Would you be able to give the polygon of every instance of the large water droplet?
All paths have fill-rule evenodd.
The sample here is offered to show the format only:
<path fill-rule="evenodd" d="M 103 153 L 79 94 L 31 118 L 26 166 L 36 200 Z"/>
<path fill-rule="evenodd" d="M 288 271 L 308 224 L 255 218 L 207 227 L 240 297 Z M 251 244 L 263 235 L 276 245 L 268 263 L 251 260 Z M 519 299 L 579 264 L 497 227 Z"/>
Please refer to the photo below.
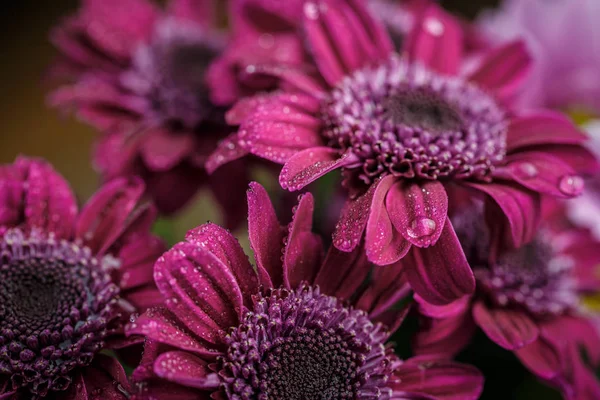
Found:
<path fill-rule="evenodd" d="M 519 164 L 515 171 L 520 178 L 525 179 L 530 179 L 534 178 L 538 175 L 539 171 L 535 165 L 531 163 L 526 162 L 524 163 Z"/>
<path fill-rule="evenodd" d="M 576 196 L 582 193 L 584 188 L 584 183 L 583 179 L 579 176 L 575 175 L 566 175 L 560 179 L 558 189 L 564 194 L 570 196 Z"/>
<path fill-rule="evenodd" d="M 411 222 L 410 226 L 407 231 L 408 235 L 413 238 L 418 239 L 427 237 L 432 235 L 435 231 L 437 226 L 435 221 L 425 216 L 421 216 L 416 218 Z"/>

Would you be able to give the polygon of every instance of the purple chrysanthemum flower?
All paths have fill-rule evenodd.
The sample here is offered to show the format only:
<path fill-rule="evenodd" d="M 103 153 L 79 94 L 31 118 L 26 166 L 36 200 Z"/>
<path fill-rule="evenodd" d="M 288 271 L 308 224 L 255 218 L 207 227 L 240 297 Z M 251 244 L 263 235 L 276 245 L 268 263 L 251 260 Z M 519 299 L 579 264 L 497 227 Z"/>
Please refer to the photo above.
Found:
<path fill-rule="evenodd" d="M 507 0 L 501 5 L 500 9 L 483 13 L 477 24 L 482 33 L 492 42 L 500 42 L 517 38 L 524 38 L 536 61 L 531 75 L 526 82 L 527 89 L 523 99 L 524 105 L 532 107 L 581 108 L 597 114 L 600 110 L 600 76 L 597 72 L 600 61 L 600 34 L 597 27 L 597 21 L 600 16 L 600 3 L 595 0 L 559 0 L 555 1 L 533 0 Z"/>
<path fill-rule="evenodd" d="M 252 184 L 248 193 L 249 217 L 249 237 L 256 261 L 255 270 L 235 238 L 227 231 L 213 224 L 207 224 L 188 232 L 187 241 L 176 245 L 155 264 L 155 280 L 166 300 L 163 307 L 150 310 L 128 326 L 129 335 L 146 335 L 147 343 L 142 365 L 132 374 L 139 390 L 136 399 L 178 398 L 182 399 L 353 399 L 380 398 L 476 399 L 482 388 L 482 377 L 475 368 L 450 362 L 440 363 L 430 358 L 414 358 L 404 361 L 397 358 L 387 340 L 403 319 L 406 309 L 394 309 L 392 305 L 407 294 L 405 280 L 400 269 L 373 269 L 361 250 L 345 253 L 332 247 L 323 261 L 323 247 L 319 237 L 311 232 L 313 199 L 310 194 L 302 195 L 289 227 L 280 226 L 266 192 L 259 184 Z M 371 272 L 368 284 L 362 284 Z"/>
<path fill-rule="evenodd" d="M 100 130 L 102 135 L 95 148 L 94 161 L 104 180 L 137 175 L 145 181 L 148 190 L 161 212 L 172 213 L 183 207 L 202 186 L 209 185 L 225 212 L 228 226 L 234 226 L 244 219 L 244 204 L 235 201 L 243 198 L 243 190 L 236 195 L 230 191 L 247 185 L 247 169 L 237 165 L 225 168 L 210 177 L 206 174 L 205 165 L 211 152 L 232 130 L 224 121 L 224 105 L 213 102 L 207 79 L 210 64 L 224 48 L 225 36 L 219 29 L 214 1 L 171 0 L 165 12 L 147 0 L 86 0 L 76 15 L 68 19 L 53 32 L 52 40 L 61 53 L 61 61 L 56 68 L 69 82 L 51 95 L 52 103 L 66 110 L 75 109 L 79 117 Z M 242 157 L 246 152 L 224 144 L 229 162 Z"/>
<path fill-rule="evenodd" d="M 472 297 L 467 296 L 447 306 L 433 306 L 417 298 L 425 322 L 415 341 L 416 353 L 420 355 L 451 356 L 468 344 L 476 327 L 480 327 L 491 340 L 505 349 L 513 351 L 523 364 L 541 379 L 561 390 L 566 399 L 594 399 L 600 397 L 600 383 L 593 372 L 600 364 L 600 333 L 597 323 L 597 316 L 585 307 L 584 296 L 597 294 L 600 287 L 598 268 L 600 261 L 600 245 L 588 230 L 574 227 L 566 221 L 563 207 L 558 207 L 546 220 L 544 228 L 539 230 L 532 241 L 516 249 L 502 249 L 481 221 L 482 214 L 473 209 L 458 215 L 454 224 L 477 279 L 477 291 Z M 587 359 L 581 355 L 585 351 Z"/>
<path fill-rule="evenodd" d="M 141 312 L 162 300 L 152 280 L 152 264 L 164 250 L 163 243 L 149 232 L 156 213 L 150 205 L 137 206 L 144 187 L 139 181 L 115 180 L 104 186 L 80 212 L 68 184 L 46 162 L 20 157 L 14 164 L 0 167 L 0 398 L 8 400 L 50 398 L 81 400 L 95 398 L 125 399 L 129 388 L 125 373 L 117 360 L 99 352 L 105 349 L 119 350 L 136 342 L 123 336 L 123 327 L 133 312 Z"/>
<path fill-rule="evenodd" d="M 370 260 L 380 266 L 402 262 L 411 285 L 418 294 L 437 304 L 448 303 L 474 290 L 475 282 L 447 216 L 449 204 L 459 198 L 454 194 L 463 188 L 488 198 L 489 212 L 494 214 L 496 227 L 505 231 L 505 239 L 516 245 L 528 241 L 538 222 L 541 195 L 569 198 L 580 195 L 584 182 L 577 174 L 597 169 L 596 159 L 580 145 L 587 139 L 565 116 L 552 112 L 518 114 L 510 107 L 526 74 L 531 61 L 521 42 L 509 43 L 486 54 L 471 73 L 462 73 L 465 44 L 460 23 L 434 3 L 423 1 L 401 54 L 393 52 L 390 37 L 377 19 L 373 18 L 361 1 L 306 1 L 303 8 L 303 32 L 317 70 L 279 65 L 255 65 L 256 72 L 275 75 L 285 83 L 281 91 L 244 100 L 228 113 L 229 120 L 241 123 L 237 142 L 255 155 L 283 165 L 280 177 L 281 187 L 296 191 L 334 170 L 341 169 L 350 195 L 334 234 L 334 246 L 344 251 L 353 251 L 366 236 L 365 249 Z"/>

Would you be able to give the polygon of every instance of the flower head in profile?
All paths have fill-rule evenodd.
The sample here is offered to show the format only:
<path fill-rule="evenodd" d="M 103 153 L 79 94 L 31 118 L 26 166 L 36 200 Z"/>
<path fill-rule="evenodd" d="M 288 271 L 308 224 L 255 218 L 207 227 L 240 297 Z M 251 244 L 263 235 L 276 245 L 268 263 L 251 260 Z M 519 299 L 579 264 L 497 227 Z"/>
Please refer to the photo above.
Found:
<path fill-rule="evenodd" d="M 302 29 L 316 69 L 256 64 L 255 70 L 263 74 L 270 73 L 285 82 L 285 88 L 279 92 L 243 100 L 228 113 L 231 121 L 241 121 L 238 137 L 240 143 L 252 154 L 283 165 L 279 180 L 282 187 L 293 191 L 301 189 L 329 172 L 341 169 L 350 198 L 341 215 L 334 237 L 334 246 L 343 251 L 353 251 L 366 236 L 365 249 L 370 260 L 381 266 L 403 261 L 409 281 L 415 290 L 434 304 L 448 303 L 474 290 L 474 280 L 447 216 L 449 203 L 458 191 L 486 196 L 497 225 L 504 229 L 505 239 L 515 245 L 526 242 L 539 220 L 539 203 L 542 195 L 570 198 L 581 193 L 584 182 L 578 174 L 597 167 L 595 158 L 580 145 L 587 139 L 564 115 L 548 111 L 523 114 L 511 107 L 531 62 L 523 43 L 513 42 L 488 52 L 471 73 L 463 73 L 464 40 L 460 23 L 432 3 L 418 9 L 413 27 L 400 54 L 393 51 L 391 39 L 380 21 L 372 16 L 361 1 L 321 0 L 304 3 Z"/>
<path fill-rule="evenodd" d="M 580 109 L 597 114 L 600 110 L 600 77 L 597 72 L 597 67 L 600 62 L 600 33 L 597 28 L 597 21 L 600 16 L 600 3 L 594 0 L 561 0 L 555 1 L 533 0 L 505 0 L 498 10 L 486 12 L 479 19 L 477 26 L 492 44 L 521 37 L 525 40 L 536 61 L 533 71 L 526 84 L 527 90 L 523 100 L 525 105 L 534 107 L 573 108 Z"/>
<path fill-rule="evenodd" d="M 139 390 L 135 398 L 143 399 L 176 397 L 182 399 L 332 399 L 381 398 L 476 399 L 482 389 L 482 377 L 475 368 L 451 362 L 438 362 L 425 357 L 401 361 L 386 342 L 405 314 L 405 309 L 395 309 L 391 306 L 407 294 L 401 269 L 376 269 L 367 285 L 363 285 L 372 267 L 361 251 L 346 253 L 332 247 L 324 258 L 320 238 L 311 232 L 313 200 L 309 193 L 301 197 L 289 226 L 280 226 L 264 188 L 252 183 L 248 194 L 250 243 L 255 254 L 256 268 L 252 266 L 235 238 L 227 231 L 213 224 L 206 224 L 189 232 L 185 241 L 177 244 L 156 262 L 154 274 L 156 282 L 165 299 L 164 306 L 150 310 L 128 325 L 128 335 L 146 335 L 147 342 L 142 365 L 132 374 Z"/>
<path fill-rule="evenodd" d="M 104 350 L 114 350 L 126 356 L 121 350 L 137 341 L 125 338 L 123 328 L 132 313 L 140 312 L 162 301 L 152 279 L 152 264 L 164 250 L 163 243 L 149 232 L 156 213 L 152 206 L 138 204 L 144 186 L 137 180 L 118 179 L 103 186 L 80 212 L 68 184 L 48 163 L 37 159 L 19 158 L 13 164 L 0 167 L 0 399 L 23 399 L 56 398 L 77 400 L 96 399 L 99 394 L 111 399 L 125 399 L 129 388 L 126 376 L 118 361 L 100 352 Z"/>
<path fill-rule="evenodd" d="M 52 40 L 60 52 L 60 61 L 55 69 L 68 82 L 52 93 L 50 100 L 55 105 L 67 110 L 74 109 L 80 118 L 102 132 L 94 152 L 94 163 L 106 181 L 116 177 L 141 176 L 161 212 L 172 213 L 183 207 L 202 186 L 208 185 L 226 212 L 227 226 L 234 226 L 244 218 L 244 205 L 232 202 L 243 197 L 247 170 L 236 163 L 211 177 L 206 174 L 205 163 L 219 141 L 224 140 L 231 131 L 224 121 L 224 106 L 213 101 L 207 79 L 209 65 L 224 48 L 225 36 L 219 29 L 215 1 L 171 0 L 164 11 L 149 0 L 84 0 L 80 10 L 53 31 Z M 240 157 L 246 152 L 226 145 L 229 162 Z M 231 196 L 231 191 L 240 188 L 239 196 Z"/>
<path fill-rule="evenodd" d="M 418 333 L 415 342 L 416 353 L 422 356 L 454 355 L 469 343 L 476 328 L 480 328 L 491 340 L 503 348 L 514 352 L 523 365 L 544 381 L 560 389 L 566 399 L 591 399 L 600 397 L 600 383 L 593 372 L 600 366 L 600 331 L 598 325 L 598 316 L 586 307 L 585 297 L 597 295 L 600 289 L 598 269 L 600 265 L 600 248 L 598 240 L 585 229 L 574 227 L 566 218 L 563 207 L 555 208 L 532 241 L 516 249 L 501 249 L 481 221 L 482 215 L 472 209 L 457 215 L 454 224 L 477 279 L 477 292 L 446 306 L 433 306 L 418 298 L 420 311 L 425 317 L 422 331 Z"/>

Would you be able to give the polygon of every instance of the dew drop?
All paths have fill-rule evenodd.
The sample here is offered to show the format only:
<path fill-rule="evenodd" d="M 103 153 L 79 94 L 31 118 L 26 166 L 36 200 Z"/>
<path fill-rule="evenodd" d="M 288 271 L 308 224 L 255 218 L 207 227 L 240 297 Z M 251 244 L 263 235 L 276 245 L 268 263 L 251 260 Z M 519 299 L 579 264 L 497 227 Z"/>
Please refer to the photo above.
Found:
<path fill-rule="evenodd" d="M 409 236 L 416 239 L 423 238 L 430 236 L 435 232 L 437 226 L 435 221 L 427 217 L 422 216 L 414 219 L 407 230 Z"/>
<path fill-rule="evenodd" d="M 558 189 L 564 194 L 570 196 L 576 196 L 582 193 L 584 188 L 584 183 L 583 179 L 579 176 L 575 175 L 567 175 L 560 178 Z"/>
<path fill-rule="evenodd" d="M 525 179 L 530 179 L 535 178 L 538 174 L 538 170 L 536 166 L 531 163 L 526 162 L 524 163 L 519 164 L 515 172 L 519 175 L 520 178 Z"/>
<path fill-rule="evenodd" d="M 424 27 L 431 35 L 436 36 L 441 36 L 444 32 L 445 28 L 443 24 L 439 19 L 433 18 L 427 18 L 424 22 Z"/>

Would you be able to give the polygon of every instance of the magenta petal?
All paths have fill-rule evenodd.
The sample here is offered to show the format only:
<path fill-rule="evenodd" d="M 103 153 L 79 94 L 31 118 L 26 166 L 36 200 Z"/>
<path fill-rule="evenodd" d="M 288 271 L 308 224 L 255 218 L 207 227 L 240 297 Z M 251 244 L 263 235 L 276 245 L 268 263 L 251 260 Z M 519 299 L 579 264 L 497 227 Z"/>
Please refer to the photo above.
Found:
<path fill-rule="evenodd" d="M 351 252 L 343 252 L 331 246 L 323 264 L 319 271 L 314 284 L 320 287 L 322 293 L 343 300 L 348 300 L 363 283 L 371 269 L 371 265 L 367 260 L 362 247 L 358 247 Z"/>
<path fill-rule="evenodd" d="M 18 158 L 14 165 L 24 176 L 23 188 L 24 192 L 24 205 L 19 205 L 19 208 L 24 206 L 25 223 L 31 228 L 36 227 L 48 232 L 53 232 L 59 238 L 71 238 L 77 213 L 77 205 L 74 195 L 65 179 L 54 170 L 52 166 L 44 161 L 25 158 Z"/>
<path fill-rule="evenodd" d="M 449 318 L 464 313 L 468 309 L 471 300 L 471 296 L 465 296 L 451 303 L 444 305 L 435 305 L 427 302 L 417 294 L 415 294 L 414 298 L 418 305 L 419 313 L 432 318 Z"/>
<path fill-rule="evenodd" d="M 120 269 L 117 271 L 119 276 L 118 280 L 119 286 L 122 290 L 126 290 L 153 282 L 153 266 L 155 262 L 165 251 L 165 245 L 162 240 L 154 236 L 147 234 L 139 234 L 132 240 L 127 243 L 119 250 L 118 257 L 122 263 Z"/>
<path fill-rule="evenodd" d="M 473 321 L 468 308 L 464 312 L 452 316 L 441 318 L 426 318 L 421 323 L 420 328 L 415 337 L 412 344 L 414 354 L 422 356 L 451 359 L 469 344 L 476 330 L 476 326 Z"/>
<path fill-rule="evenodd" d="M 373 269 L 369 283 L 356 302 L 356 307 L 367 311 L 372 319 L 376 318 L 392 309 L 395 304 L 402 299 L 410 295 L 410 289 L 404 272 L 402 262 L 387 266 Z"/>
<path fill-rule="evenodd" d="M 218 388 L 220 384 L 220 379 L 215 373 L 211 371 L 207 362 L 190 353 L 179 351 L 172 351 L 161 354 L 154 362 L 154 371 L 160 377 L 183 386 L 201 389 L 214 390 Z"/>
<path fill-rule="evenodd" d="M 94 356 L 92 364 L 81 371 L 86 392 L 91 394 L 102 393 L 102 400 L 124 400 L 128 399 L 124 392 L 131 392 L 131 390 L 126 373 L 117 359 L 103 354 L 98 354 Z M 88 400 L 88 397 L 83 397 Z"/>
<path fill-rule="evenodd" d="M 217 147 L 209 157 L 205 164 L 205 168 L 210 175 L 220 167 L 230 162 L 241 158 L 249 154 L 248 150 L 240 145 L 237 133 L 235 133 L 220 141 Z"/>
<path fill-rule="evenodd" d="M 541 197 L 539 194 L 510 183 L 500 183 L 480 184 L 463 182 L 463 184 L 476 189 L 488 195 L 492 202 L 486 206 L 486 217 L 489 227 L 494 230 L 493 235 L 502 237 L 514 247 L 519 247 L 521 244 L 529 242 L 537 231 L 540 222 L 541 214 Z"/>
<path fill-rule="evenodd" d="M 213 0 L 171 0 L 168 4 L 168 14 L 181 19 L 188 19 L 204 27 L 217 28 L 217 1 Z"/>
<path fill-rule="evenodd" d="M 527 76 L 532 64 L 532 59 L 525 45 L 522 41 L 517 41 L 505 45 L 489 53 L 479 67 L 470 77 L 471 80 L 484 87 L 495 92 L 499 98 L 505 101 L 509 101 L 516 92 Z"/>
<path fill-rule="evenodd" d="M 238 241 L 233 235 L 223 228 L 217 225 L 211 223 L 207 223 L 189 231 L 186 236 L 186 240 L 206 250 L 219 259 L 228 269 L 231 272 L 243 294 L 245 304 L 251 304 L 251 297 L 259 292 L 259 284 L 257 276 L 241 246 Z"/>
<path fill-rule="evenodd" d="M 394 226 L 404 237 L 408 241 L 417 247 L 428 247 L 436 243 L 440 236 L 448 214 L 448 197 L 442 184 L 437 181 L 429 181 L 418 183 L 402 180 L 395 184 L 390 190 L 386 199 L 386 207 Z"/>
<path fill-rule="evenodd" d="M 299 190 L 320 177 L 334 170 L 342 167 L 352 162 L 352 157 L 349 153 L 343 154 L 341 157 L 337 149 L 326 147 L 313 147 L 297 153 L 287 161 L 281 171 L 279 181 L 282 188 L 292 191 Z"/>
<path fill-rule="evenodd" d="M 136 335 L 141 335 L 161 343 L 184 350 L 193 352 L 202 356 L 219 354 L 217 352 L 207 347 L 207 343 L 194 337 L 177 319 L 177 317 L 164 308 L 154 308 L 148 310 L 133 322 L 127 325 L 126 330 L 127 336 Z"/>
<path fill-rule="evenodd" d="M 515 351 L 516 355 L 525 366 L 542 379 L 551 379 L 558 375 L 562 368 L 560 357 L 555 348 L 542 338 L 538 338 L 538 339 L 527 345 Z"/>
<path fill-rule="evenodd" d="M 248 202 L 248 232 L 250 244 L 254 253 L 261 284 L 267 287 L 277 287 L 283 284 L 282 252 L 283 248 L 283 241 L 286 233 L 284 228 L 280 225 L 269 197 L 265 189 L 258 183 L 252 182 L 247 192 Z"/>
<path fill-rule="evenodd" d="M 448 304 L 464 296 L 473 293 L 475 289 L 475 279 L 449 219 L 444 224 L 442 234 L 436 244 L 426 249 L 417 248 L 413 246 L 411 250 L 403 260 L 408 280 L 414 291 L 426 301 L 435 305 L 441 305 Z"/>
<path fill-rule="evenodd" d="M 507 169 L 513 179 L 522 185 L 531 190 L 556 197 L 563 198 L 570 198 L 578 196 L 583 192 L 584 186 L 583 178 L 579 177 L 571 167 L 571 166 L 563 162 L 558 158 L 543 152 L 527 151 L 507 156 Z"/>
<path fill-rule="evenodd" d="M 561 144 L 559 145 L 552 145 L 536 146 L 534 150 L 544 152 L 555 157 L 568 164 L 576 171 L 581 174 L 593 175 L 600 172 L 600 162 L 592 152 L 580 145 L 573 145 Z"/>
<path fill-rule="evenodd" d="M 575 145 L 584 143 L 588 139 L 571 120 L 561 113 L 547 110 L 542 112 L 536 112 L 533 114 L 514 117 L 511 121 L 508 129 L 507 140 L 508 151 L 511 152 L 517 149 L 537 145 L 560 144 L 566 144 Z"/>
<path fill-rule="evenodd" d="M 425 358 L 413 357 L 399 367 L 393 375 L 399 380 L 391 385 L 395 391 L 424 394 L 440 400 L 464 400 L 477 399 L 483 390 L 484 377 L 475 367 L 447 361 L 431 361 Z"/>
<path fill-rule="evenodd" d="M 162 171 L 170 169 L 183 160 L 191 153 L 195 150 L 195 141 L 192 133 L 185 133 L 179 132 L 175 133 L 160 129 L 155 129 L 145 132 L 140 148 L 142 158 L 149 169 L 155 171 Z"/>
<path fill-rule="evenodd" d="M 178 243 L 156 262 L 154 269 L 155 283 L 165 298 L 165 305 L 185 324 L 187 328 L 198 336 L 212 343 L 218 343 L 221 338 L 230 327 L 238 325 L 239 318 L 242 314 L 243 304 L 241 289 L 229 268 L 214 254 L 209 249 L 190 243 Z"/>
<path fill-rule="evenodd" d="M 286 240 L 286 244 L 284 254 L 284 266 L 283 271 L 284 283 L 287 287 L 294 288 L 298 287 L 302 281 L 311 284 L 315 278 L 322 261 L 323 253 L 323 245 L 320 237 L 316 234 L 312 234 L 312 222 L 314 206 L 314 200 L 310 192 L 302 195 L 298 205 L 295 209 L 292 221 L 289 226 L 289 232 Z"/>
<path fill-rule="evenodd" d="M 105 185 L 89 200 L 80 214 L 76 226 L 76 236 L 82 239 L 84 244 L 92 249 L 92 251 L 102 253 L 112 245 L 122 232 L 131 213 L 137 204 L 144 191 L 144 186 L 141 180 L 134 178 L 130 180 L 120 178 L 112 181 Z"/>
<path fill-rule="evenodd" d="M 209 178 L 209 184 L 213 195 L 221 211 L 223 218 L 223 227 L 234 230 L 245 224 L 247 217 L 246 187 L 250 180 L 249 176 L 251 171 L 246 160 L 237 160 L 229 163 L 213 173 Z"/>
<path fill-rule="evenodd" d="M 354 198 L 349 199 L 342 210 L 340 217 L 333 234 L 333 243 L 336 248 L 342 251 L 349 252 L 355 249 L 362 239 L 363 233 L 365 229 L 369 215 L 375 191 L 381 180 L 377 180 L 371 185 L 365 193 Z"/>
<path fill-rule="evenodd" d="M 387 210 L 385 202 L 390 189 L 398 179 L 390 174 L 382 179 L 377 185 L 373 197 L 366 229 L 365 242 L 365 248 L 367 256 L 370 261 L 378 265 L 384 265 L 393 264 L 405 256 L 411 247 L 411 243 L 405 239 L 401 233 L 393 225 Z"/>
<path fill-rule="evenodd" d="M 407 39 L 406 50 L 409 58 L 413 61 L 422 63 L 430 68 L 443 74 L 454 75 L 459 69 L 462 60 L 463 46 L 463 34 L 461 26 L 454 18 L 450 16 L 436 4 L 431 3 L 418 17 Z"/>
<path fill-rule="evenodd" d="M 473 316 L 476 323 L 486 334 L 490 339 L 502 347 L 508 350 L 515 350 L 523 347 L 531 343 L 536 340 L 539 334 L 539 329 L 535 322 L 530 319 L 525 313 L 507 309 L 503 309 L 489 308 L 481 302 L 476 302 L 473 307 Z"/>

